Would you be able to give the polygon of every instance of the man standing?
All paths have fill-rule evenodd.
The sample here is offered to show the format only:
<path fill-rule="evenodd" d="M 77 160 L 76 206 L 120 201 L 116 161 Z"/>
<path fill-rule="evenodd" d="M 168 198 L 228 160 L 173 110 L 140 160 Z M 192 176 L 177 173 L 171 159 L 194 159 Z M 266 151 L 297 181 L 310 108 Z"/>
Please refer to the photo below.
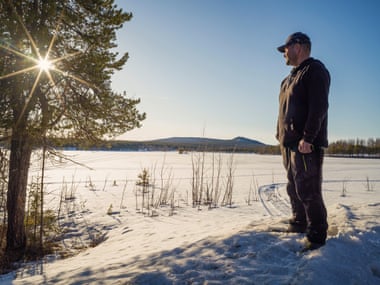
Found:
<path fill-rule="evenodd" d="M 279 111 L 276 137 L 279 141 L 284 165 L 287 172 L 287 192 L 291 201 L 292 215 L 288 231 L 306 233 L 307 241 L 304 250 L 312 250 L 324 245 L 326 241 L 327 231 L 327 214 L 322 195 L 322 167 L 324 152 L 324 148 L 328 146 L 327 131 L 328 96 L 330 83 L 330 75 L 323 63 L 311 57 L 311 40 L 305 33 L 297 32 L 288 37 L 285 44 L 276 49 L 283 54 L 287 64 L 294 67 L 286 78 L 282 81 L 279 99 Z"/>

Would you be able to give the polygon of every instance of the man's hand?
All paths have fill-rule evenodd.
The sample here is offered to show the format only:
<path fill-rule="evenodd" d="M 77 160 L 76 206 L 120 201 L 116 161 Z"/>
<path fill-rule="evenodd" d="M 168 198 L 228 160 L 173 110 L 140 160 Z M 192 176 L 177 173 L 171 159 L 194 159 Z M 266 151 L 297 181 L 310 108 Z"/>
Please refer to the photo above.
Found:
<path fill-rule="evenodd" d="M 299 152 L 302 153 L 307 154 L 312 152 L 313 150 L 313 145 L 307 142 L 302 139 L 299 143 L 298 148 Z"/>

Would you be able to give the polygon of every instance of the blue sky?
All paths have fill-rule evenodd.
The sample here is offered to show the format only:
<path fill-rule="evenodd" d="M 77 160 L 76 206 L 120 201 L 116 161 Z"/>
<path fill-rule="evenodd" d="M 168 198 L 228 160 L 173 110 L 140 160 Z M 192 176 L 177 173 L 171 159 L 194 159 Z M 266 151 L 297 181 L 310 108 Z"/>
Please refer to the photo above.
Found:
<path fill-rule="evenodd" d="M 330 91 L 329 126 L 329 140 L 334 141 L 340 139 L 380 137 L 380 28 L 380 1 L 328 0 L 309 1 L 237 0 L 116 0 L 116 4 L 124 10 L 133 13 L 133 19 L 125 24 L 118 34 L 118 51 L 129 52 L 130 57 L 123 70 L 116 73 L 113 78 L 113 88 L 118 92 L 126 91 L 129 97 L 142 99 L 138 109 L 148 114 L 142 128 L 131 131 L 122 136 L 123 139 L 142 140 L 178 136 L 201 136 L 217 138 L 230 138 L 241 136 L 259 140 L 269 144 L 277 144 L 274 137 L 277 117 L 279 88 L 281 80 L 289 73 L 290 67 L 285 65 L 284 57 L 276 49 L 292 32 L 301 31 L 307 33 L 312 41 L 312 56 L 323 61 L 331 73 L 332 81 Z"/>

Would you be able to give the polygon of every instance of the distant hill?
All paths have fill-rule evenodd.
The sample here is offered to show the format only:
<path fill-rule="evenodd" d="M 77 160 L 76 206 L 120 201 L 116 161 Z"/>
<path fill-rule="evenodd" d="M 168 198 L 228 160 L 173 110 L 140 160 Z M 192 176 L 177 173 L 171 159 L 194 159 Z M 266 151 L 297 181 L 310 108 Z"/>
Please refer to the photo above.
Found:
<path fill-rule="evenodd" d="M 249 139 L 244 137 L 236 137 L 232 139 L 218 139 L 199 137 L 173 137 L 169 138 L 166 138 L 149 141 L 148 143 L 168 145 L 184 146 L 196 146 L 221 147 L 221 148 L 226 147 L 249 147 L 266 146 L 263 143 L 256 140 Z"/>
<path fill-rule="evenodd" d="M 181 152 L 192 151 L 204 151 L 227 152 L 253 152 L 260 153 L 267 152 L 267 148 L 274 148 L 259 141 L 239 136 L 232 139 L 219 139 L 199 137 L 174 137 L 145 141 L 127 141 L 123 140 L 117 141 L 105 141 L 99 144 L 87 146 L 86 149 L 121 151 L 177 151 Z M 67 142 L 60 145 L 66 149 L 84 149 L 82 145 L 71 142 Z M 270 152 L 274 152 L 271 149 Z"/>
<path fill-rule="evenodd" d="M 141 142 L 143 147 L 147 150 L 163 150 L 194 151 L 222 151 L 229 152 L 233 151 L 242 152 L 255 152 L 260 149 L 266 146 L 265 144 L 256 140 L 249 139 L 244 137 L 236 137 L 232 139 L 219 139 L 199 137 L 171 137 L 169 138 L 158 139 L 154 140 Z"/>

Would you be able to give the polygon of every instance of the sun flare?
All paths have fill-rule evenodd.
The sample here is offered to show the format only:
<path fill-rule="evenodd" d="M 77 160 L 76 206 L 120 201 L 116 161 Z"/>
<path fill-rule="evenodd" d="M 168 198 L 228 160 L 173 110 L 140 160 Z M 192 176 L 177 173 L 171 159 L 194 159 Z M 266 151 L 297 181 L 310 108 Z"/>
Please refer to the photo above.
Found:
<path fill-rule="evenodd" d="M 28 105 L 31 100 L 44 72 L 48 79 L 49 85 L 56 87 L 52 89 L 57 98 L 61 98 L 62 95 L 57 92 L 56 83 L 53 78 L 52 73 L 62 74 L 65 78 L 69 78 L 82 84 L 87 86 L 89 88 L 97 89 L 96 85 L 92 84 L 77 76 L 59 68 L 59 62 L 79 55 L 84 52 L 80 50 L 58 57 L 50 57 L 53 48 L 57 37 L 62 18 L 63 12 L 61 14 L 54 32 L 52 33 L 52 37 L 45 55 L 44 58 L 40 53 L 35 40 L 25 25 L 21 16 L 17 12 L 13 6 L 13 9 L 18 21 L 22 28 L 30 45 L 29 53 L 27 54 L 11 45 L 6 43 L 0 39 L 0 51 L 4 50 L 9 53 L 22 59 L 25 59 L 31 63 L 31 65 L 19 70 L 13 71 L 9 73 L 5 74 L 0 73 L 0 80 L 20 75 L 26 73 L 34 71 L 36 75 L 34 83 L 27 97 L 16 124 L 17 126 L 27 109 Z M 31 56 L 30 51 L 35 55 Z"/>
<path fill-rule="evenodd" d="M 38 62 L 38 66 L 41 71 L 47 72 L 54 67 L 53 66 L 53 65 L 51 61 L 46 58 L 41 58 Z"/>

